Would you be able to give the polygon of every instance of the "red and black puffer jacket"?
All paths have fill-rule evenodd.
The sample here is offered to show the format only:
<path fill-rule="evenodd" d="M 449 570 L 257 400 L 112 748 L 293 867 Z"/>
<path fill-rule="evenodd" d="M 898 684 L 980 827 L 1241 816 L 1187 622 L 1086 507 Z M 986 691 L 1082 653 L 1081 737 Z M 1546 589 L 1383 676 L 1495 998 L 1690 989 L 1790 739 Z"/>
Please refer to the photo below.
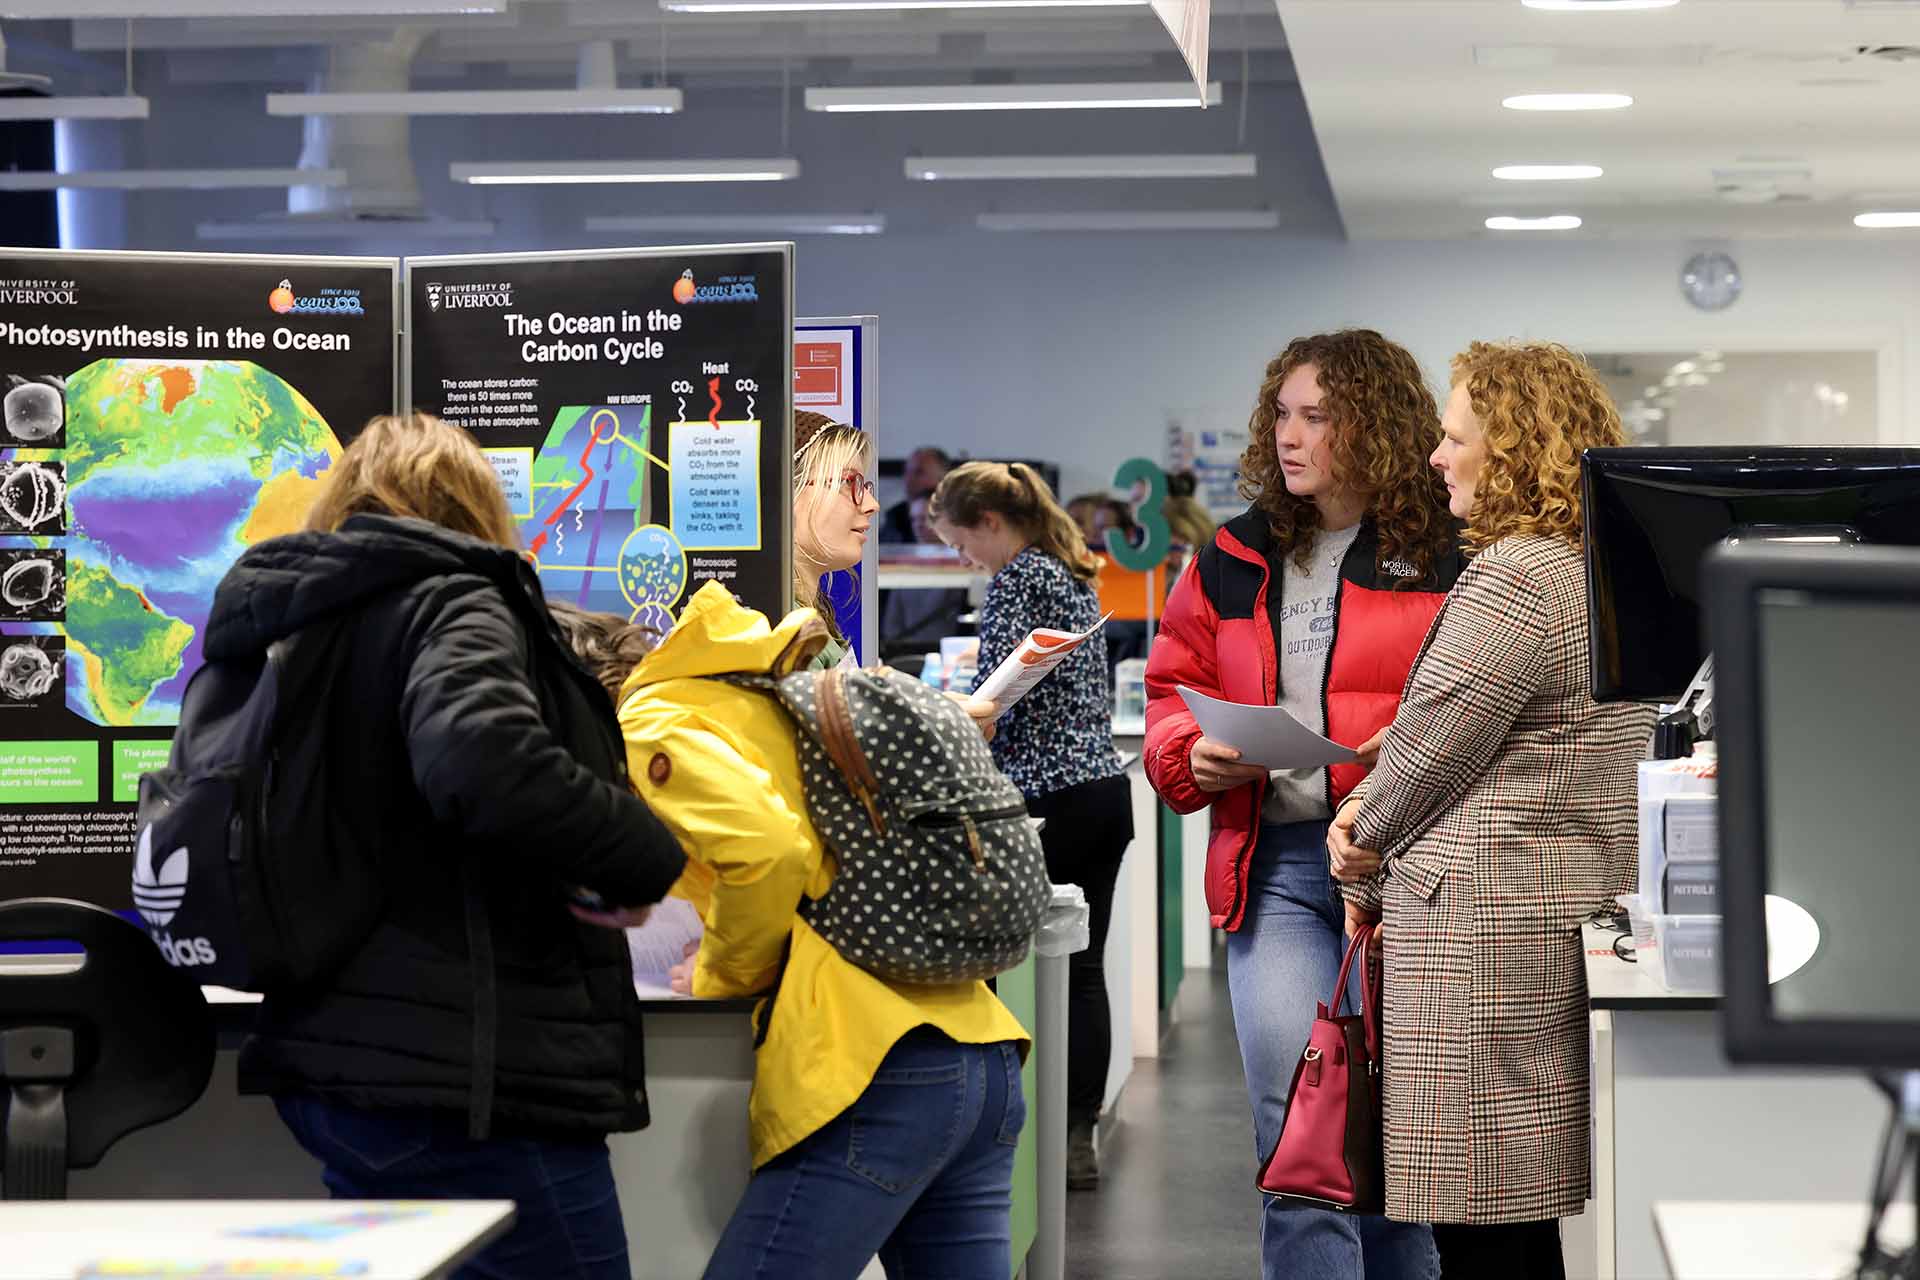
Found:
<path fill-rule="evenodd" d="M 1265 778 L 1224 793 L 1203 792 L 1194 782 L 1189 755 L 1201 732 L 1176 690 L 1179 685 L 1242 704 L 1276 705 L 1279 697 L 1277 656 L 1283 604 L 1276 582 L 1282 565 L 1266 515 L 1255 507 L 1222 527 L 1181 578 L 1170 597 L 1149 658 L 1145 769 L 1161 799 L 1180 814 L 1213 806 L 1205 885 L 1212 925 L 1235 932 L 1243 921 L 1247 867 L 1258 836 L 1267 784 Z M 1379 563 L 1377 533 L 1369 520 L 1356 536 L 1340 567 L 1340 585 L 1322 695 L 1328 738 L 1355 747 L 1391 722 L 1417 652 L 1464 563 L 1455 549 L 1415 583 L 1411 566 Z M 1351 763 L 1328 770 L 1329 808 L 1334 811 L 1365 774 Z"/>

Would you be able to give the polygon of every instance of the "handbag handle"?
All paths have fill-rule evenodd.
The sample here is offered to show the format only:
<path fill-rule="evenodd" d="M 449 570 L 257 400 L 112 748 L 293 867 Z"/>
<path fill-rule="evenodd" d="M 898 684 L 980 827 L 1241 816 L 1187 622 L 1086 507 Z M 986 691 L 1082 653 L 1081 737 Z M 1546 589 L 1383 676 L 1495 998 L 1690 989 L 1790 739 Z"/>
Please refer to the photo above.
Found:
<path fill-rule="evenodd" d="M 1356 958 L 1361 958 L 1361 1010 L 1369 1053 L 1377 1061 L 1380 1041 L 1379 1011 L 1378 1006 L 1379 997 L 1374 969 L 1379 959 L 1379 952 L 1373 945 L 1375 926 L 1371 924 L 1359 924 L 1350 940 L 1340 969 L 1336 989 L 1328 1006 L 1337 1014 L 1346 1002 L 1349 977 Z"/>

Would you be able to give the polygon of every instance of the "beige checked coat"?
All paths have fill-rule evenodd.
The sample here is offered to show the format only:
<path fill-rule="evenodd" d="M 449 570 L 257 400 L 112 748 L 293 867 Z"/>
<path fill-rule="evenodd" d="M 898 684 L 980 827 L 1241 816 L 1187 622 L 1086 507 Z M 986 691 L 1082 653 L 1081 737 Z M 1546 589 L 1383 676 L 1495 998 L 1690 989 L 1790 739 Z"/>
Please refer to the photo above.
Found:
<path fill-rule="evenodd" d="M 1589 1055 L 1580 923 L 1636 878 L 1635 762 L 1645 753 L 1653 712 L 1633 705 L 1596 705 L 1589 696 L 1587 616 L 1581 556 L 1564 541 L 1517 535 L 1487 547 L 1457 580 L 1418 657 L 1356 820 L 1354 842 L 1387 858 L 1380 876 L 1347 888 L 1348 897 L 1383 910 L 1385 923 L 1384 1070 L 1387 1215 L 1397 1220 L 1448 1223 L 1527 1222 L 1578 1214 L 1589 1188 Z"/>

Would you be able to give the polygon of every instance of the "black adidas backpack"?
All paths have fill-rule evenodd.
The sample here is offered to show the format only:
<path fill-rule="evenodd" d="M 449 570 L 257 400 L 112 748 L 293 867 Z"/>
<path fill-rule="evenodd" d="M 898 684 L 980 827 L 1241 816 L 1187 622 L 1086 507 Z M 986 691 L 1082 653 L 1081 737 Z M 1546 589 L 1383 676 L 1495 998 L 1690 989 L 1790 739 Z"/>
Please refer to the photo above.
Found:
<path fill-rule="evenodd" d="M 135 906 L 166 960 L 202 983 L 262 992 L 300 987 L 331 974 L 359 947 L 380 917 L 384 903 L 380 878 L 360 842 L 343 835 L 336 801 L 342 790 L 328 780 L 321 711 L 332 704 L 346 659 L 344 639 L 358 615 L 345 615 L 273 644 L 259 662 L 209 661 L 190 679 L 167 767 L 141 776 L 132 889 Z"/>
<path fill-rule="evenodd" d="M 783 676 L 721 677 L 730 683 L 770 693 L 794 721 L 805 793 L 814 828 L 837 862 L 837 873 L 826 896 L 802 902 L 801 916 L 845 958 L 882 978 L 905 984 L 939 984 L 987 978 L 1020 964 L 1052 895 L 1042 847 L 1019 790 L 999 771 L 976 724 L 954 700 L 897 671 L 836 669 Z"/>

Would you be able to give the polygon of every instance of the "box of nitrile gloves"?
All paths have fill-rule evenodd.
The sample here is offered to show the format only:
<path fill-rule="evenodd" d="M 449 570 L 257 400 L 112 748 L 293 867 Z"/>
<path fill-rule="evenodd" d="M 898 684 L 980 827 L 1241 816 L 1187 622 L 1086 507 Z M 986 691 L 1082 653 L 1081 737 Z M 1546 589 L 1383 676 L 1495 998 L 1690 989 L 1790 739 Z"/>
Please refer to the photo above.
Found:
<path fill-rule="evenodd" d="M 1639 891 L 1653 910 L 1671 913 L 1692 913 L 1715 908 L 1677 904 L 1668 870 L 1671 865 L 1686 866 L 1679 897 L 1697 903 L 1704 897 L 1706 878 L 1711 878 L 1713 898 L 1717 904 L 1718 843 L 1717 834 L 1717 760 L 1713 755 L 1699 754 L 1685 760 L 1643 761 L 1638 768 L 1639 844 Z"/>

